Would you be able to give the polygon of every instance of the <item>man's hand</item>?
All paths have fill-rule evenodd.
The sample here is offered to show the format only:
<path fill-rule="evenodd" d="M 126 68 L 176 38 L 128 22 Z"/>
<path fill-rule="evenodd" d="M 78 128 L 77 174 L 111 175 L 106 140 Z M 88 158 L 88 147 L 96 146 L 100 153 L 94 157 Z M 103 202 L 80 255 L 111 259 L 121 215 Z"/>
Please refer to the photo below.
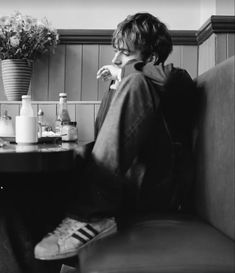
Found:
<path fill-rule="evenodd" d="M 120 81 L 121 79 L 121 68 L 119 68 L 113 65 L 105 65 L 98 70 L 97 75 L 97 79 L 101 78 L 101 79 L 105 81 L 110 80 L 116 80 Z"/>

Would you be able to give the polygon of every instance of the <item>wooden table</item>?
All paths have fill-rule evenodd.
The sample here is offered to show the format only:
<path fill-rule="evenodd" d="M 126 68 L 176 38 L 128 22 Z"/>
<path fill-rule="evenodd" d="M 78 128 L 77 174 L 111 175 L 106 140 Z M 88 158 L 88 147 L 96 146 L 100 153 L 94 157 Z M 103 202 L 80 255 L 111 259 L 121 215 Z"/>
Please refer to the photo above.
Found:
<path fill-rule="evenodd" d="M 26 272 L 58 272 L 60 266 L 57 261 L 48 263 L 44 263 L 38 260 L 34 259 L 33 250 L 36 242 L 37 242 L 50 231 L 52 231 L 64 217 L 64 211 L 71 198 L 70 191 L 68 187 L 72 182 L 79 183 L 79 170 L 73 177 L 73 169 L 75 165 L 75 159 L 76 151 L 81 145 L 77 143 L 70 143 L 58 142 L 60 143 L 48 144 L 22 145 L 9 143 L 0 148 L 0 242 L 5 242 L 0 245 L 0 272 L 19 273 Z M 77 191 L 74 187 L 72 191 Z"/>
<path fill-rule="evenodd" d="M 0 173 L 43 173 L 47 172 L 68 171 L 73 168 L 74 163 L 75 151 L 80 145 L 77 143 L 70 143 L 58 142 L 60 143 L 48 144 L 37 144 L 31 145 L 7 144 L 0 148 Z"/>

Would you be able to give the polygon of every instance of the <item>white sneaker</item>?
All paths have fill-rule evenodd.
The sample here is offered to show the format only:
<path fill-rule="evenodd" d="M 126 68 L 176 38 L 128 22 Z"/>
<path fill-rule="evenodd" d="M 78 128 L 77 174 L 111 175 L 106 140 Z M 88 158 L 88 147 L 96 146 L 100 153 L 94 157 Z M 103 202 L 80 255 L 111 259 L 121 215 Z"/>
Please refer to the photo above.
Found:
<path fill-rule="evenodd" d="M 79 249 L 87 245 L 93 241 L 100 239 L 117 231 L 117 226 L 114 218 L 109 218 L 98 222 L 92 223 L 79 222 L 79 221 L 69 218 L 65 218 L 59 226 L 51 233 L 50 233 L 38 243 L 35 247 L 34 251 L 34 255 L 36 259 L 45 260 L 51 260 L 62 259 L 72 257 L 77 255 Z"/>

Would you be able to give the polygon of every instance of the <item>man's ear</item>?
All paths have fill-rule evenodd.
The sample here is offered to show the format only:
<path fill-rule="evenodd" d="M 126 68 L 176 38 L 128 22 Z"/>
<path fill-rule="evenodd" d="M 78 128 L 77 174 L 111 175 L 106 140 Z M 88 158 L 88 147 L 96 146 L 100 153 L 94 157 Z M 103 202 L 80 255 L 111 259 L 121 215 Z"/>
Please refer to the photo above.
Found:
<path fill-rule="evenodd" d="M 158 56 L 154 55 L 152 55 L 147 59 L 146 63 L 149 63 L 156 64 L 158 60 Z"/>

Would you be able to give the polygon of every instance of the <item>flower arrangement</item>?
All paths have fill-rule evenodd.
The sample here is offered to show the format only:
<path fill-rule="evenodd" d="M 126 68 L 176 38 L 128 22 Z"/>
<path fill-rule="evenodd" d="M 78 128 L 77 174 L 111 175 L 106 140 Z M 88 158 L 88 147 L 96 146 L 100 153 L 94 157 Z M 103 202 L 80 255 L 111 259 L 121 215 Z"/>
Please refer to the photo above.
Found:
<path fill-rule="evenodd" d="M 41 55 L 50 50 L 54 51 L 57 45 L 59 40 L 59 36 L 56 29 L 51 26 L 46 18 L 39 20 L 30 16 L 24 15 L 17 11 L 13 15 L 9 16 L 4 16 L 0 17 L 0 59 L 4 60 L 7 59 L 23 59 L 34 60 L 40 57 Z"/>

